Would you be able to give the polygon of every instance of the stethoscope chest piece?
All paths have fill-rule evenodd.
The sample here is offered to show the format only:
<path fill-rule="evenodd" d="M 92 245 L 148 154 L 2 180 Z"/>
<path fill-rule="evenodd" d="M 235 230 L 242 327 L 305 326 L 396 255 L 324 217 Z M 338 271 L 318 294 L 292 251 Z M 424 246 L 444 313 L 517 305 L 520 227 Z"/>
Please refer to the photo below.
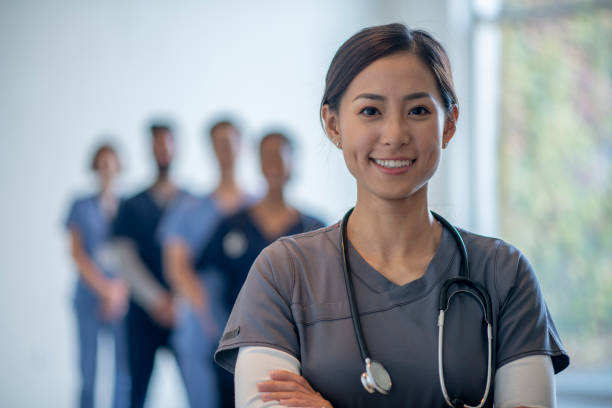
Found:
<path fill-rule="evenodd" d="M 382 394 L 386 394 L 390 391 L 392 384 L 390 376 L 384 367 L 379 363 L 368 358 L 365 359 L 366 368 L 366 372 L 362 373 L 361 380 L 363 386 L 369 393 L 373 393 L 376 391 Z"/>

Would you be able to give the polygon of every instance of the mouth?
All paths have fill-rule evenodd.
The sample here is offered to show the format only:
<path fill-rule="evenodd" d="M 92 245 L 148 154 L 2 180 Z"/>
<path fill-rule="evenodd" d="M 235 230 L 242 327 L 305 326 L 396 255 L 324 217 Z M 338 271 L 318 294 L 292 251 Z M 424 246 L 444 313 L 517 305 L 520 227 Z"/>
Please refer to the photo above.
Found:
<path fill-rule="evenodd" d="M 370 160 L 374 162 L 378 166 L 387 169 L 400 169 L 409 167 L 415 163 L 416 159 L 377 159 L 371 158 Z"/>

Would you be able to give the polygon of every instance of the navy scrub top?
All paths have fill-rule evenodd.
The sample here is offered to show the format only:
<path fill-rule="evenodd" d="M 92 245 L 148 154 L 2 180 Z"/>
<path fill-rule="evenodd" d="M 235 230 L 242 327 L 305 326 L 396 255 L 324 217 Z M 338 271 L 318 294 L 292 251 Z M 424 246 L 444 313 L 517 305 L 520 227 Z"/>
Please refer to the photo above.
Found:
<path fill-rule="evenodd" d="M 120 206 L 112 230 L 113 236 L 130 239 L 136 246 L 140 258 L 159 284 L 166 288 L 170 288 L 163 274 L 162 251 L 157 232 L 158 225 L 166 210 L 172 202 L 183 199 L 189 194 L 181 190 L 171 202 L 165 205 L 161 205 L 156 202 L 151 192 L 147 189 L 124 201 Z M 132 302 L 130 310 L 134 307 L 141 308 Z"/>
<path fill-rule="evenodd" d="M 196 270 L 201 271 L 211 266 L 221 272 L 225 285 L 223 292 L 223 302 L 228 311 L 232 308 L 235 300 L 254 261 L 262 250 L 280 237 L 266 238 L 254 221 L 248 207 L 222 220 L 211 237 L 206 247 L 197 258 L 196 265 Z M 286 230 L 281 236 L 292 235 L 320 228 L 325 225 L 319 220 L 306 214 L 300 214 L 297 221 Z"/>

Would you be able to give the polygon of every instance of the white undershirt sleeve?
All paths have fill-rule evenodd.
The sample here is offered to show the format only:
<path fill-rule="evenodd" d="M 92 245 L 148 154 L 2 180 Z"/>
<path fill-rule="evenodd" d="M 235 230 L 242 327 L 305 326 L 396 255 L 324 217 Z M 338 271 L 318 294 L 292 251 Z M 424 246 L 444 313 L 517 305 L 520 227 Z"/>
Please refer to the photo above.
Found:
<path fill-rule="evenodd" d="M 495 408 L 511 408 L 523 406 L 534 408 L 556 408 L 554 372 L 551 359 L 548 355 L 535 355 L 518 359 L 507 364 L 498 369 L 495 378 Z M 287 353 L 270 347 L 251 346 L 249 347 L 240 347 L 235 368 L 235 391 L 237 408 L 275 408 L 282 407 L 273 401 L 265 403 L 261 400 L 261 394 L 257 389 L 257 383 L 268 380 L 270 371 L 277 370 L 286 370 L 300 375 L 301 364 L 298 359 Z"/>
<path fill-rule="evenodd" d="M 495 408 L 507 408 L 523 406 L 534 408 L 556 408 L 556 397 L 554 371 L 550 356 L 544 355 L 533 355 L 516 360 L 504 365 L 498 369 L 495 378 Z"/>
<path fill-rule="evenodd" d="M 236 408 L 278 408 L 283 407 L 276 401 L 272 401 L 264 403 L 261 399 L 261 394 L 257 389 L 257 384 L 270 379 L 269 373 L 274 370 L 284 370 L 299 374 L 301 365 L 298 359 L 287 353 L 270 347 L 250 346 L 248 347 L 240 347 L 236 363 L 234 379 L 235 383 L 235 398 Z"/>

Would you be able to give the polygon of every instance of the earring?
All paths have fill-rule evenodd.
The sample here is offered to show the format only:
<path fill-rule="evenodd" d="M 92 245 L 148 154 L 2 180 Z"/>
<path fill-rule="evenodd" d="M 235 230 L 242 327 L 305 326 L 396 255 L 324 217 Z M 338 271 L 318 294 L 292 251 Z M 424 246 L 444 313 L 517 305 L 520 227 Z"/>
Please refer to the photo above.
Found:
<path fill-rule="evenodd" d="M 334 140 L 334 142 L 333 142 L 335 146 L 339 149 L 341 149 L 341 144 L 338 140 Z"/>
<path fill-rule="evenodd" d="M 447 146 L 448 142 L 444 141 L 442 147 L 444 150 Z"/>

